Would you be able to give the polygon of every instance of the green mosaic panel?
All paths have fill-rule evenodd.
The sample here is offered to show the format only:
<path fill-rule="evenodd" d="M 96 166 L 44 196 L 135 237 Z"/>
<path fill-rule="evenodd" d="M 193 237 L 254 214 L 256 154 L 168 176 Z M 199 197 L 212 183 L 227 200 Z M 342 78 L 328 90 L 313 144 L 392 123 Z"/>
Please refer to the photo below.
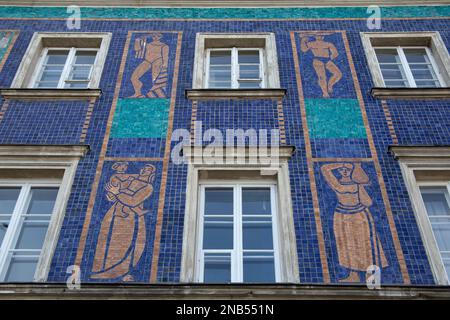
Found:
<path fill-rule="evenodd" d="M 168 121 L 168 116 L 170 104 L 169 99 L 119 99 L 114 118 L 112 128 L 111 137 L 116 138 L 165 138 L 166 136 Z"/>
<path fill-rule="evenodd" d="M 311 7 L 289 8 L 129 8 L 115 8 L 81 7 L 81 14 L 83 18 L 157 19 L 281 19 L 314 18 L 318 19 L 327 18 L 368 18 L 367 7 Z M 391 7 L 381 7 L 382 18 L 446 17 L 450 16 L 450 6 L 393 6 Z M 0 8 L 0 17 L 7 18 L 66 18 L 70 16 L 67 12 L 67 7 L 11 7 L 5 6 Z"/>
<path fill-rule="evenodd" d="M 309 132 L 311 138 L 366 138 L 366 133 L 358 101 L 354 99 L 306 99 L 305 102 Z"/>

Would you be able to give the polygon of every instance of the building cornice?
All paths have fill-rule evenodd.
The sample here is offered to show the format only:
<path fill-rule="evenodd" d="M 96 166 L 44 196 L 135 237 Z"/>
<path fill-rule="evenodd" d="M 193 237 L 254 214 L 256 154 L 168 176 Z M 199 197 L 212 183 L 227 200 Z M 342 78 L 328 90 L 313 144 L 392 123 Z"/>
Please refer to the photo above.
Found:
<path fill-rule="evenodd" d="M 76 1 L 64 0 L 15 0 L 13 1 L 2 1 L 2 5 L 21 6 L 64 6 L 75 5 L 89 7 L 158 7 L 191 8 L 236 8 L 243 7 L 248 8 L 253 7 L 258 8 L 265 7 L 334 7 L 338 6 L 342 7 L 347 6 L 368 6 L 372 5 L 389 6 L 424 5 L 424 0 L 379 0 L 375 1 L 365 0 L 328 0 L 317 2 L 312 6 L 310 0 L 281 0 L 277 1 L 265 0 L 227 0 L 223 1 L 207 0 L 168 0 L 164 1 L 162 6 L 160 0 L 111 0 L 107 1 L 103 0 L 80 0 Z M 426 5 L 449 5 L 449 0 L 442 0 L 440 1 L 426 1 Z"/>
<path fill-rule="evenodd" d="M 312 299 L 329 299 L 338 300 L 350 299 L 354 300 L 369 299 L 373 300 L 394 299 L 450 299 L 450 286 L 384 286 L 380 289 L 369 290 L 365 285 L 321 285 L 299 284 L 248 285 L 244 284 L 209 285 L 203 284 L 81 284 L 80 289 L 68 289 L 66 284 L 0 284 L 0 300 L 9 299 L 120 299 L 168 299 L 205 299 L 209 300 L 224 299 L 242 300 L 255 299 L 278 299 L 289 300 Z"/>
<path fill-rule="evenodd" d="M 371 1 L 359 6 L 348 3 L 336 10 L 330 9 L 338 7 L 337 3 L 320 2 L 320 5 L 310 6 L 296 3 L 289 6 L 281 6 L 278 1 L 264 5 L 256 6 L 254 2 L 252 6 L 243 7 L 240 2 L 233 3 L 233 6 L 220 2 L 215 2 L 210 6 L 201 6 L 191 2 L 183 2 L 183 6 L 162 6 L 138 5 L 132 6 L 127 3 L 114 6 L 114 0 L 106 5 L 95 1 L 77 3 L 80 7 L 82 20 L 118 20 L 122 21 L 137 20 L 180 20 L 184 21 L 197 20 L 255 20 L 259 21 L 274 20 L 319 20 L 330 19 L 334 20 L 365 19 L 372 15 L 374 11 L 368 10 L 368 5 L 374 5 Z M 447 0 L 423 4 L 423 0 L 412 3 L 392 1 L 392 5 L 379 3 L 382 20 L 396 19 L 448 19 L 450 15 L 450 2 Z M 44 2 L 31 1 L 26 6 L 24 2 L 5 1 L 0 3 L 0 19 L 66 19 L 75 12 L 68 10 L 69 3 L 58 1 L 57 5 L 44 5 Z"/>

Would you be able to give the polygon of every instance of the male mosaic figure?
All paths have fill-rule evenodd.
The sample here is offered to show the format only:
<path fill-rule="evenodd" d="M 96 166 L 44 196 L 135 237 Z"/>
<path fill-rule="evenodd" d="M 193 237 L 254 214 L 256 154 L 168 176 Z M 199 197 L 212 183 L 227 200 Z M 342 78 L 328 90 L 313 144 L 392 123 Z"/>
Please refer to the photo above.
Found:
<path fill-rule="evenodd" d="M 324 35 L 319 34 L 315 34 L 315 41 L 310 41 L 309 35 L 303 35 L 301 39 L 301 50 L 305 53 L 311 50 L 314 57 L 313 62 L 313 66 L 318 78 L 318 83 L 321 89 L 324 98 L 329 98 L 333 91 L 334 86 L 342 77 L 342 73 L 332 60 L 338 57 L 339 54 L 334 44 L 324 41 Z M 327 77 L 327 69 L 332 75 L 328 80 Z"/>
<path fill-rule="evenodd" d="M 156 168 L 150 164 L 145 165 L 138 175 L 126 174 L 125 171 L 128 167 L 128 163 L 124 162 L 114 164 L 113 168 L 118 172 L 113 175 L 105 188 L 107 192 L 107 198 L 112 204 L 102 221 L 96 248 L 91 278 L 94 279 L 113 279 L 121 277 L 123 281 L 134 281 L 133 275 L 129 274 L 139 261 L 145 248 L 146 238 L 145 215 L 148 211 L 143 208 L 144 201 L 150 197 L 153 192 L 153 188 L 152 184 L 155 177 Z"/>
<path fill-rule="evenodd" d="M 134 45 L 135 57 L 141 59 L 145 59 L 136 68 L 132 74 L 131 80 L 135 93 L 129 98 L 145 98 L 141 91 L 143 86 L 141 79 L 147 72 L 151 70 L 152 87 L 146 94 L 147 97 L 152 98 L 166 98 L 167 96 L 168 66 L 169 46 L 161 41 L 162 34 L 158 33 L 154 33 L 149 35 L 153 40 L 147 44 L 148 37 L 146 36 L 137 38 Z"/>

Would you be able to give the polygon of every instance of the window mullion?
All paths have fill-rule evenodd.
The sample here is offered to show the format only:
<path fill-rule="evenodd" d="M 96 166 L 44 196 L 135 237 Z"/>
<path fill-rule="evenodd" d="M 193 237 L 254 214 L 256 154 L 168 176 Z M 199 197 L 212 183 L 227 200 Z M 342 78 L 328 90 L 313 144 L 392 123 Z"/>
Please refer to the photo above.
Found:
<path fill-rule="evenodd" d="M 232 50 L 232 88 L 236 88 L 235 89 L 239 88 L 238 76 L 239 76 L 238 56 L 238 49 L 235 47 L 233 47 Z"/>
<path fill-rule="evenodd" d="M 204 84 L 206 88 L 209 88 L 209 83 L 210 65 L 210 57 L 211 49 L 207 49 L 205 53 L 206 58 L 205 61 L 205 67 L 204 72 L 205 72 L 204 76 L 205 82 Z"/>
<path fill-rule="evenodd" d="M 234 227 L 235 233 L 234 256 L 235 259 L 234 264 L 235 264 L 234 269 L 236 273 L 234 278 L 234 282 L 243 282 L 242 267 L 243 262 L 242 253 L 242 213 L 241 186 L 237 184 L 234 188 L 234 194 L 235 202 L 234 208 L 235 214 L 234 212 L 235 220 Z"/>
<path fill-rule="evenodd" d="M 68 78 L 69 73 L 73 63 L 76 50 L 76 48 L 72 47 L 70 49 L 68 57 L 67 57 L 65 65 L 61 74 L 61 77 L 58 84 L 58 88 L 65 88 L 65 82 Z"/>
<path fill-rule="evenodd" d="M 202 282 L 204 282 L 204 261 L 203 238 L 204 221 L 205 209 L 205 194 L 206 190 L 205 186 L 201 186 L 200 189 L 201 200 L 200 201 L 200 207 L 201 213 L 199 218 L 198 231 L 198 246 L 197 250 L 198 254 L 197 261 L 197 270 L 196 275 L 197 273 L 198 277 L 197 281 Z"/>
<path fill-rule="evenodd" d="M 403 48 L 399 47 L 397 49 L 398 54 L 403 66 L 404 71 L 410 86 L 416 88 L 417 86 L 415 81 L 411 70 L 409 66 L 409 64 L 404 53 Z"/>

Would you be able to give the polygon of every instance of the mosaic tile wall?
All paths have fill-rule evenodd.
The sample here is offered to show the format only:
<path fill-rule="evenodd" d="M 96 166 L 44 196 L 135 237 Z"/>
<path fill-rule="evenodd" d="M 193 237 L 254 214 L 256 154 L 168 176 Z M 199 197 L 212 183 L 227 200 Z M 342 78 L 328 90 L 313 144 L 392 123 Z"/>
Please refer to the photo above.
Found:
<path fill-rule="evenodd" d="M 65 282 L 67 266 L 80 263 L 83 282 L 178 282 L 180 276 L 187 167 L 170 162 L 170 151 L 177 142 L 170 142 L 172 131 L 179 128 L 190 129 L 192 120 L 203 121 L 203 128 L 281 129 L 285 134 L 285 144 L 296 146 L 296 151 L 289 163 L 300 282 L 305 283 L 340 283 L 351 280 L 360 283 L 363 273 L 361 263 L 377 262 L 382 268 L 382 282 L 393 284 L 434 284 L 433 277 L 398 165 L 386 149 L 392 144 L 450 145 L 450 101 L 387 101 L 384 106 L 368 94 L 373 85 L 358 32 L 368 31 L 361 8 L 336 8 L 327 12 L 328 20 L 313 19 L 324 16 L 324 9 L 255 9 L 236 10 L 162 9 L 144 12 L 133 9 L 83 9 L 88 19 L 82 21 L 81 32 L 112 32 L 112 39 L 100 84 L 102 96 L 95 101 L 0 101 L 0 144 L 88 144 L 91 151 L 80 161 L 48 278 L 48 282 Z M 224 100 L 193 103 L 185 98 L 185 89 L 191 88 L 196 32 L 275 32 L 281 85 L 288 92 L 282 100 Z M 0 58 L 0 87 L 9 87 L 34 31 L 66 32 L 65 11 L 60 8 L 0 8 Z M 387 17 L 397 17 L 382 21 L 382 31 L 439 31 L 446 45 L 450 47 L 450 6 L 418 8 L 384 8 Z M 304 44 L 314 42 L 334 52 L 333 58 L 320 59 Z M 351 212 L 357 238 L 348 240 L 343 220 Z M 384 114 L 387 107 L 391 115 L 396 138 L 392 136 Z M 151 46 L 159 48 L 158 54 L 145 56 Z M 349 251 L 353 240 L 365 244 Z M 351 194 L 342 199 L 342 191 Z M 272 20 L 251 20 L 265 17 Z M 87 133 L 81 129 L 87 124 Z"/>

